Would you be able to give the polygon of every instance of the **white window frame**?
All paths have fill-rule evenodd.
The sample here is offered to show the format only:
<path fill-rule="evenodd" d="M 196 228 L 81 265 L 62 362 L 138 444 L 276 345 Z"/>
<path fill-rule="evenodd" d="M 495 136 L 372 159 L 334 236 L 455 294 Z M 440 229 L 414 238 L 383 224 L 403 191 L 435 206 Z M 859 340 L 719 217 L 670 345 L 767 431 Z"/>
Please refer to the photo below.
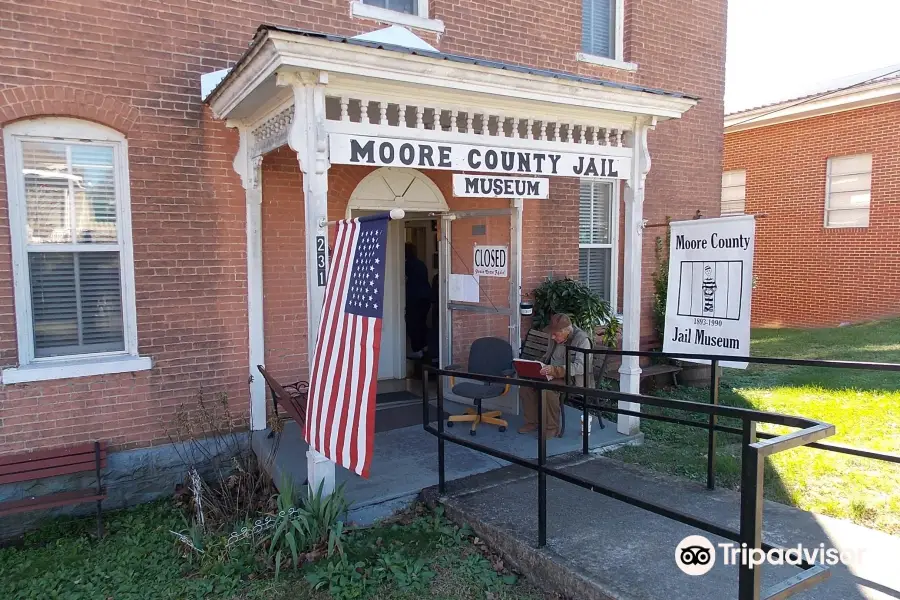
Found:
<path fill-rule="evenodd" d="M 13 123 L 3 128 L 4 145 L 17 331 L 18 366 L 0 370 L 0 378 L 4 384 L 146 370 L 152 368 L 150 357 L 139 357 L 138 352 L 128 157 L 127 141 L 124 135 L 105 126 L 77 119 L 58 117 L 42 117 Z M 35 358 L 28 254 L 26 197 L 21 144 L 22 140 L 40 140 L 54 142 L 92 142 L 111 146 L 113 151 L 116 187 L 116 210 L 118 242 L 115 249 L 119 252 L 123 321 L 124 351 Z"/>
<path fill-rule="evenodd" d="M 350 3 L 351 17 L 371 19 L 387 23 L 401 25 L 440 33 L 444 33 L 445 27 L 443 21 L 429 18 L 429 0 L 416 0 L 417 14 L 414 15 L 364 3 L 366 0 L 352 0 Z"/>
<path fill-rule="evenodd" d="M 615 20 L 614 33 L 614 57 L 606 57 L 583 52 L 576 53 L 576 60 L 582 62 L 629 71 L 636 71 L 638 67 L 636 63 L 624 61 L 624 0 L 612 0 L 615 4 Z"/>
<path fill-rule="evenodd" d="M 823 226 L 828 229 L 849 229 L 868 228 L 871 221 L 871 193 L 872 177 L 874 170 L 873 156 L 869 153 L 861 153 L 833 156 L 827 158 L 826 177 L 826 190 L 823 217 Z M 859 210 L 857 209 L 834 209 L 830 208 L 833 160 L 838 159 L 861 157 L 863 156 L 869 156 L 872 166 L 868 172 L 869 176 L 869 195 L 870 193 L 869 205 L 865 207 L 867 210 L 869 219 L 865 225 L 830 225 L 828 221 L 829 212 L 839 212 L 842 210 Z M 853 174 L 859 175 L 863 172 Z"/>
<path fill-rule="evenodd" d="M 619 180 L 610 181 L 604 180 L 589 179 L 585 180 L 593 184 L 606 184 L 611 186 L 610 229 L 610 243 L 581 243 L 579 238 L 579 251 L 583 248 L 587 249 L 598 248 L 611 250 L 610 265 L 610 296 L 608 301 L 613 314 L 619 314 L 618 305 L 619 223 L 619 206 L 621 201 Z M 593 224 L 593 217 L 594 203 L 591 205 L 591 218 Z M 580 238 L 580 229 L 581 225 L 579 215 L 578 234 Z M 579 188 L 579 209 L 580 207 L 580 186 Z"/>
<path fill-rule="evenodd" d="M 732 170 L 723 171 L 722 176 L 723 182 L 722 180 L 720 203 L 720 216 L 730 216 L 746 214 L 746 179 L 747 173 L 746 169 L 730 169 Z M 737 188 L 735 187 L 744 187 L 744 192 L 742 200 L 743 206 L 742 210 L 739 212 L 725 212 L 724 208 L 725 198 L 724 200 L 725 189 Z M 741 186 L 725 186 L 724 183 L 725 176 L 734 173 L 744 173 L 744 184 Z"/>

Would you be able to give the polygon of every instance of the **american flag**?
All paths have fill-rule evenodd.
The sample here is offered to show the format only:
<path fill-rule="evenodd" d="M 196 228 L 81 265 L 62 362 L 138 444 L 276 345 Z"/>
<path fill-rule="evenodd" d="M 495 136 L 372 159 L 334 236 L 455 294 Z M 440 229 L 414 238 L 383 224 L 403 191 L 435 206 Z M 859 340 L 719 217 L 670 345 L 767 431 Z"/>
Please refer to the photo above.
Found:
<path fill-rule="evenodd" d="M 310 446 L 334 462 L 368 479 L 374 433 L 374 410 L 382 325 L 387 227 L 390 220 L 389 213 L 338 222 L 335 249 L 329 269 L 328 281 L 312 366 L 307 408 L 305 437 Z"/>

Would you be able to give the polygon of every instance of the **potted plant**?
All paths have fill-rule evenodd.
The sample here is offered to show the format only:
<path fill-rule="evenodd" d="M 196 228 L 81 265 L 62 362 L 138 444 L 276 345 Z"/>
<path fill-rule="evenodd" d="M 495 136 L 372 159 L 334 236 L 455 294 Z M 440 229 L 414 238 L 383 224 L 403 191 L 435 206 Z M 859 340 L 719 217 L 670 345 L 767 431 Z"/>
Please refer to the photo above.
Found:
<path fill-rule="evenodd" d="M 582 282 L 568 278 L 554 280 L 549 278 L 533 291 L 534 302 L 533 313 L 535 329 L 543 329 L 548 325 L 552 314 L 557 313 L 567 314 L 574 325 L 593 335 L 595 344 L 599 342 L 610 349 L 618 347 L 621 324 L 614 314 L 608 302 L 604 301 L 599 295 Z"/>

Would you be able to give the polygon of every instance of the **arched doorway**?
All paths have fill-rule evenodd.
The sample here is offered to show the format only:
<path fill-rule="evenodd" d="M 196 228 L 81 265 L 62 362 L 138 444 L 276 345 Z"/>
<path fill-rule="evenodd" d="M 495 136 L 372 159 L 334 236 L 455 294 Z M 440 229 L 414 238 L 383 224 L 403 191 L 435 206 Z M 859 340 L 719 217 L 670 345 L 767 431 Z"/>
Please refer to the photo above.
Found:
<path fill-rule="evenodd" d="M 429 267 L 429 281 L 437 269 L 437 242 L 435 221 L 441 214 L 449 211 L 446 200 L 437 185 L 426 175 L 415 169 L 384 167 L 369 173 L 356 187 L 351 195 L 346 211 L 347 218 L 399 208 L 403 209 L 407 215 L 403 221 L 393 221 L 389 226 L 385 276 L 386 280 L 381 349 L 378 374 L 379 392 L 406 390 L 407 364 L 407 335 L 405 318 L 406 302 L 405 289 L 404 242 L 416 239 L 420 259 Z"/>
<path fill-rule="evenodd" d="M 362 180 L 353 191 L 347 209 L 347 218 L 351 216 L 350 211 L 358 210 L 363 211 L 390 210 L 394 208 L 402 208 L 408 212 L 427 213 L 434 212 L 439 213 L 448 211 L 448 205 L 440 190 L 429 177 L 417 170 L 409 168 L 384 167 L 373 171 Z"/>

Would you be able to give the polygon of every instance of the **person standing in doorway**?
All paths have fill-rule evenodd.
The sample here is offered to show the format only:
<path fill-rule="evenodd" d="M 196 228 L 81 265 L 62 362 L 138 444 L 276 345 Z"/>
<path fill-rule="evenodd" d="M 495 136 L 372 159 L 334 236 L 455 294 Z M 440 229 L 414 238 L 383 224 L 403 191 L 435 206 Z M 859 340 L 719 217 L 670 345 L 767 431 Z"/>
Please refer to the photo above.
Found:
<path fill-rule="evenodd" d="M 585 353 L 571 352 L 569 356 L 569 381 L 565 382 L 566 346 L 589 349 L 591 346 L 589 337 L 584 331 L 574 326 L 566 314 L 555 314 L 551 316 L 549 330 L 551 340 L 548 350 L 540 360 L 545 365 L 540 372 L 551 378 L 551 383 L 562 385 L 568 384 L 583 387 L 585 383 Z M 546 437 L 558 437 L 561 432 L 561 406 L 559 393 L 545 390 L 543 394 L 543 423 Z M 527 433 L 537 430 L 539 417 L 538 411 L 540 406 L 537 389 L 520 386 L 520 397 L 522 401 L 525 420 L 525 424 L 519 429 L 519 433 Z"/>
<path fill-rule="evenodd" d="M 406 242 L 405 249 L 406 303 L 406 329 L 410 342 L 413 358 L 422 358 L 428 338 L 427 318 L 431 303 L 431 289 L 428 279 L 428 271 L 424 262 L 417 257 L 415 245 Z"/>

